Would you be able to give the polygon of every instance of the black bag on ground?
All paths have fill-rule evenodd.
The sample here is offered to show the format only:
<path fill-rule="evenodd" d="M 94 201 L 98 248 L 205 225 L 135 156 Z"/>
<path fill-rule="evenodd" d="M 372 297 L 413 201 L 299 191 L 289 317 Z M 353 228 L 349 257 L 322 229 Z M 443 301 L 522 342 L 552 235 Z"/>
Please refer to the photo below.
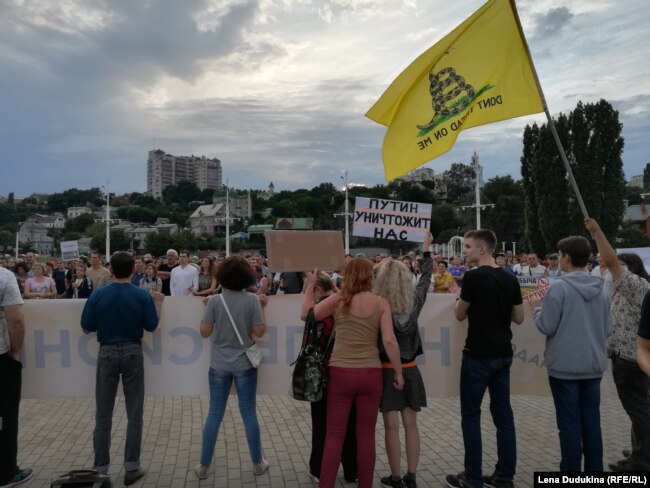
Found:
<path fill-rule="evenodd" d="M 52 481 L 51 488 L 69 487 L 80 488 L 112 488 L 112 483 L 110 477 L 106 474 L 101 473 L 95 470 L 73 470 Z"/>
<path fill-rule="evenodd" d="M 325 355 L 328 348 L 334 335 L 334 330 L 332 330 L 330 337 L 324 349 L 320 339 L 320 334 L 317 328 L 318 325 L 314 318 L 314 313 L 312 308 L 308 313 L 305 323 L 305 327 L 301 349 L 296 360 L 290 365 L 294 367 L 292 374 L 292 379 L 291 396 L 297 400 L 314 402 L 319 401 L 323 398 L 323 394 L 327 381 L 327 368 L 325 364 Z"/>

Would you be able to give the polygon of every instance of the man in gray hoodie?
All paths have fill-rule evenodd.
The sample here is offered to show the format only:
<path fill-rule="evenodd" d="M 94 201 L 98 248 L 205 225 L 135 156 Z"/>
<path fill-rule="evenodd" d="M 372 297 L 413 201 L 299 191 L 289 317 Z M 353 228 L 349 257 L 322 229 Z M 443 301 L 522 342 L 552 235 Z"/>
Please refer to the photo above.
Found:
<path fill-rule="evenodd" d="M 536 326 L 546 337 L 545 362 L 556 409 L 556 419 L 559 432 L 561 452 L 560 471 L 580 471 L 584 453 L 584 471 L 603 471 L 603 452 L 600 419 L 600 383 L 607 364 L 606 340 L 613 330 L 609 309 L 609 298 L 602 279 L 588 274 L 587 265 L 591 251 L 590 242 L 582 236 L 571 236 L 558 241 L 560 268 L 563 274 L 552 286 L 541 304 L 535 303 L 533 307 Z"/>

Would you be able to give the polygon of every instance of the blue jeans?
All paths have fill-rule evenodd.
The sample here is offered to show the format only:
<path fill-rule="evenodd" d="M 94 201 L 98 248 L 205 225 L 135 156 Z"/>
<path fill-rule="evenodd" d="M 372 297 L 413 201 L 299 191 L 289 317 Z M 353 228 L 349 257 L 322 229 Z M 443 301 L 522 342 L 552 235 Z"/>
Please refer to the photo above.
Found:
<path fill-rule="evenodd" d="M 497 462 L 493 475 L 497 479 L 512 480 L 515 474 L 516 460 L 516 441 L 514 420 L 510 400 L 510 368 L 512 364 L 512 357 L 485 358 L 471 356 L 465 353 L 462 361 L 460 382 L 462 427 L 465 450 L 465 474 L 472 484 L 480 488 L 483 484 L 482 473 L 482 445 L 480 420 L 481 414 L 481 405 L 486 389 L 490 394 L 490 411 L 496 428 L 497 440 Z"/>
<path fill-rule="evenodd" d="M 208 465 L 212 463 L 218 432 L 224 416 L 233 379 L 237 393 L 240 413 L 243 421 L 249 450 L 253 463 L 259 463 L 262 459 L 261 435 L 256 410 L 257 368 L 251 368 L 247 370 L 234 372 L 226 371 L 217 371 L 210 367 L 209 373 L 210 401 L 209 411 L 203 431 L 203 435 L 201 455 L 201 464 Z"/>
<path fill-rule="evenodd" d="M 94 468 L 102 472 L 107 472 L 110 464 L 110 449 L 113 412 L 118 385 L 121 377 L 127 417 L 126 439 L 124 453 L 124 467 L 127 472 L 140 468 L 140 456 L 143 425 L 144 383 L 144 371 L 142 345 L 135 343 L 120 343 L 116 344 L 102 345 L 99 350 L 96 373 L 96 420 L 93 441 L 95 453 Z"/>
<path fill-rule="evenodd" d="M 601 378 L 578 380 L 565 380 L 549 377 L 549 381 L 556 409 L 556 420 L 559 432 L 561 452 L 560 471 L 566 471 L 577 472 L 581 471 L 582 457 L 584 453 L 584 470 L 590 472 L 603 472 L 603 449 L 600 420 L 600 388 Z"/>

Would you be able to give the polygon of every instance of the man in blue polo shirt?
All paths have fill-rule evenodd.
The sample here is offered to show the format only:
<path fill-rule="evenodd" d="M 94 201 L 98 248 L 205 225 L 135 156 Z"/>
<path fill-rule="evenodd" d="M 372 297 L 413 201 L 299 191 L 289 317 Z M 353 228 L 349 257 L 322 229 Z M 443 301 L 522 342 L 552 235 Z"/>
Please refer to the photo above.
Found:
<path fill-rule="evenodd" d="M 124 485 L 131 485 L 144 476 L 145 472 L 140 467 L 140 455 L 143 425 L 144 381 L 143 353 L 141 343 L 144 329 L 152 333 L 156 328 L 164 294 L 156 292 L 152 295 L 147 291 L 132 285 L 130 279 L 134 269 L 134 258 L 125 252 L 116 252 L 111 258 L 111 266 L 115 279 L 112 284 L 94 291 L 86 302 L 81 319 L 81 325 L 85 333 L 96 332 L 100 346 L 97 363 L 96 386 L 96 421 L 93 440 L 95 454 L 94 469 L 107 474 L 109 468 L 112 418 L 117 389 L 121 378 L 123 386 L 128 423 L 127 427 L 124 457 Z"/>

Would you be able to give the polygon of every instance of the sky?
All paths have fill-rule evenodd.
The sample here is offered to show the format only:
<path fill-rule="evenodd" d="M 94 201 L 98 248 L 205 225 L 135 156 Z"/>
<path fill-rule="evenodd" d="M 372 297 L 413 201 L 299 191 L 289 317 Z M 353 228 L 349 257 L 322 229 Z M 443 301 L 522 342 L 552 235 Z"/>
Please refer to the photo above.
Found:
<path fill-rule="evenodd" d="M 380 150 L 386 129 L 363 116 L 405 66 L 484 4 L 479 0 L 0 0 L 0 196 L 13 192 L 20 198 L 35 192 L 54 193 L 73 187 L 84 189 L 108 184 L 114 193 L 145 192 L 147 151 L 158 148 L 175 155 L 201 155 L 222 160 L 224 180 L 232 187 L 264 189 L 273 181 L 276 191 L 312 187 L 327 181 L 340 187 L 343 170 L 348 170 L 349 182 L 372 186 L 385 182 Z M 625 142 L 623 157 L 626 178 L 642 173 L 650 155 L 650 2 L 643 0 L 517 0 L 520 18 L 551 114 L 568 113 L 580 101 L 593 104 L 603 97 L 619 111 Z M 450 152 L 425 165 L 441 173 L 454 162 L 468 163 L 475 150 L 484 168 L 484 179 L 508 174 L 519 180 L 523 130 L 527 124 L 546 122 L 543 113 L 465 130 Z"/>

